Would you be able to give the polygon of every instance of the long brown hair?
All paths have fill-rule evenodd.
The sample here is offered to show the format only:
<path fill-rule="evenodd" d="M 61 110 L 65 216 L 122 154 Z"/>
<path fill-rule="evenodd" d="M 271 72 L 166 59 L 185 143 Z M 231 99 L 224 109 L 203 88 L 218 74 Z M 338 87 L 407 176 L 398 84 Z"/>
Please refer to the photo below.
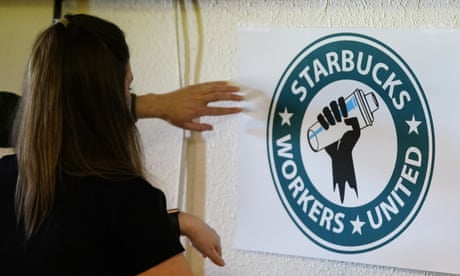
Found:
<path fill-rule="evenodd" d="M 94 175 L 110 179 L 116 179 L 144 175 L 138 132 L 126 101 L 125 80 L 129 63 L 129 52 L 123 32 L 114 24 L 97 17 L 82 15 L 67 15 L 59 22 L 51 26 L 41 33 L 34 44 L 29 61 L 24 87 L 24 92 L 18 119 L 17 151 L 19 172 L 16 200 L 18 218 L 24 223 L 26 235 L 28 238 L 38 230 L 53 209 L 59 179 L 62 173 L 80 176 Z"/>

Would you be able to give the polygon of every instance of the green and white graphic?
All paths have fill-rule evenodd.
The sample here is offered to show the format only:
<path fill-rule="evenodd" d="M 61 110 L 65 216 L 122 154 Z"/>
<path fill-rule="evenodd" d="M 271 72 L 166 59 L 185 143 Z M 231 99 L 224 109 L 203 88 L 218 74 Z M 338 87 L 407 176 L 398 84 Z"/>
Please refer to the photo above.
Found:
<path fill-rule="evenodd" d="M 266 143 L 271 174 L 278 195 L 290 217 L 301 232 L 316 244 L 332 252 L 351 254 L 372 251 L 392 241 L 409 227 L 421 208 L 429 190 L 434 163 L 434 131 L 429 107 L 423 89 L 409 65 L 391 48 L 374 38 L 355 33 L 337 33 L 320 38 L 303 49 L 292 61 L 282 75 L 272 96 L 267 118 Z"/>

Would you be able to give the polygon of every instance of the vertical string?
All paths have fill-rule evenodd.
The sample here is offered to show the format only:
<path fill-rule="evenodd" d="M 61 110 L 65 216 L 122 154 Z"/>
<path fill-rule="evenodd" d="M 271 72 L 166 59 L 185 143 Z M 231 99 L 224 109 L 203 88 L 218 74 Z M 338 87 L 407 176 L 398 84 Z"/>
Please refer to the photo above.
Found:
<path fill-rule="evenodd" d="M 184 87 L 188 81 L 188 77 L 185 76 L 189 73 L 183 74 L 183 67 L 186 73 L 189 63 L 189 55 L 184 54 L 184 64 L 182 63 L 181 50 L 181 44 L 180 46 L 181 38 L 181 28 L 183 33 L 184 43 L 183 48 L 185 49 L 189 45 L 187 29 L 186 28 L 186 17 L 185 5 L 184 0 L 174 0 L 175 18 L 175 26 L 176 42 L 177 64 L 178 68 L 177 68 L 180 87 Z M 188 138 L 189 134 L 186 130 L 182 130 L 182 145 L 180 154 L 179 175 L 178 193 L 177 198 L 177 203 L 180 208 L 184 209 L 186 205 L 186 200 L 185 193 L 186 195 L 187 175 L 187 160 Z M 184 50 L 184 53 L 189 52 L 186 50 Z"/>
<path fill-rule="evenodd" d="M 192 0 L 192 5 L 195 17 L 196 26 L 197 30 L 197 49 L 195 61 L 194 79 L 194 83 L 199 83 L 200 81 L 201 69 L 202 65 L 203 53 L 203 26 L 201 14 L 199 5 L 198 0 Z"/>
<path fill-rule="evenodd" d="M 178 190 L 178 206 L 198 215 L 203 215 L 205 204 L 204 200 L 197 200 L 205 197 L 205 183 L 201 180 L 205 178 L 206 165 L 205 167 L 206 149 L 201 133 L 197 132 L 183 131 L 183 144 L 181 150 L 180 172 L 179 173 L 180 180 Z M 185 0 L 175 0 L 176 40 L 179 79 L 181 87 L 191 84 L 190 79 L 192 66 L 191 65 L 189 26 L 187 15 L 187 8 L 185 4 Z M 200 79 L 203 50 L 203 27 L 199 4 L 197 0 L 192 0 L 191 6 L 196 26 L 196 48 L 195 65 L 193 68 L 193 83 L 199 83 Z M 193 272 L 197 275 L 204 275 L 204 259 L 187 243 L 186 256 L 190 263 Z"/>
<path fill-rule="evenodd" d="M 175 0 L 175 23 L 178 75 L 180 87 L 184 87 L 190 84 L 191 68 L 190 39 L 188 27 L 188 22 L 187 9 L 184 0 Z M 190 151 L 190 144 L 196 142 L 202 141 L 201 133 L 197 132 L 192 132 L 183 130 L 183 143 L 181 149 L 181 155 L 179 176 L 178 201 L 178 206 L 185 208 L 192 200 L 192 195 L 187 191 L 189 187 L 187 180 L 191 178 L 190 172 L 195 173 L 197 170 L 188 170 L 187 165 L 190 158 L 194 157 L 186 153 Z M 201 68 L 203 52 L 203 27 L 199 4 L 197 0 L 192 0 L 192 5 L 197 31 L 197 43 L 193 79 L 193 83 L 200 83 Z"/>

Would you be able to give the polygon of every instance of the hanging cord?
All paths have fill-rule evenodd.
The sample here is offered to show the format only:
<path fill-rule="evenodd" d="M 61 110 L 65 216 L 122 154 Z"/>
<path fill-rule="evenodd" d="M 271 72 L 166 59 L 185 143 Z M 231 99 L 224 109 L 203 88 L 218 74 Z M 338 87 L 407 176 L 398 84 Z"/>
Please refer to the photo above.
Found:
<path fill-rule="evenodd" d="M 176 39 L 176 45 L 178 65 L 178 70 L 180 87 L 184 87 L 191 84 L 191 56 L 190 52 L 191 46 L 188 20 L 186 4 L 184 0 L 175 0 L 175 17 Z M 201 133 L 183 130 L 183 141 L 181 151 L 178 194 L 178 206 L 184 208 L 193 204 L 193 197 L 189 191 L 189 185 L 190 173 L 196 173 L 196 171 L 190 172 L 188 164 L 188 159 L 192 157 L 188 153 L 190 149 L 189 146 L 190 143 L 202 140 Z M 192 83 L 200 83 L 201 68 L 203 51 L 203 27 L 199 3 L 197 0 L 192 0 L 191 4 L 197 31 L 196 39 L 197 45 L 196 50 L 195 63 Z M 181 56 L 181 49 L 183 54 Z"/>
<path fill-rule="evenodd" d="M 183 65 L 182 63 L 180 42 L 182 37 L 180 36 L 181 30 L 180 26 L 181 24 L 183 34 L 184 42 L 184 49 L 189 45 L 189 38 L 186 26 L 187 17 L 185 8 L 185 4 L 183 0 L 174 0 L 175 18 L 175 28 L 176 44 L 177 66 L 179 82 L 180 87 L 184 87 L 186 80 L 188 83 L 188 79 L 185 79 L 182 69 Z M 187 54 L 184 57 L 184 63 L 187 67 L 189 63 L 189 58 Z M 185 69 L 185 73 L 189 70 Z M 183 52 L 188 52 L 187 50 Z"/>
<path fill-rule="evenodd" d="M 200 132 L 192 132 L 183 130 L 183 141 L 181 150 L 181 154 L 177 203 L 182 208 L 198 215 L 203 215 L 205 202 L 200 200 L 206 196 L 203 187 L 204 183 L 197 183 L 196 176 L 199 175 L 205 176 L 205 170 L 204 163 L 197 166 L 196 159 L 204 160 L 206 155 L 203 139 Z M 181 87 L 190 85 L 191 68 L 189 25 L 187 15 L 187 10 L 185 4 L 185 0 L 175 0 L 176 28 L 176 41 L 179 79 Z M 203 34 L 202 21 L 199 4 L 197 0 L 192 0 L 191 4 L 196 26 L 197 35 L 195 36 L 197 45 L 196 52 L 192 83 L 199 83 L 200 81 L 203 47 Z M 187 244 L 186 256 L 190 263 L 195 274 L 200 275 L 204 275 L 204 261 L 195 250 L 190 250 L 191 245 Z M 183 59 L 181 59 L 181 48 L 183 52 Z M 183 45 L 179 45 L 182 41 Z"/>
<path fill-rule="evenodd" d="M 201 14 L 199 5 L 198 0 L 192 0 L 192 4 L 195 17 L 197 32 L 197 48 L 195 61 L 194 80 L 193 78 L 194 83 L 198 83 L 200 80 L 201 71 L 203 56 L 203 26 Z"/>
<path fill-rule="evenodd" d="M 174 0 L 175 16 L 175 26 L 177 59 L 179 84 L 183 88 L 188 82 L 187 66 L 190 64 L 188 54 L 184 54 L 184 63 L 182 63 L 181 52 L 181 47 L 180 43 L 181 39 L 180 35 L 181 31 L 180 25 L 182 26 L 182 30 L 184 42 L 183 48 L 185 49 L 189 46 L 188 35 L 186 27 L 186 14 L 184 0 Z M 181 209 L 185 209 L 186 205 L 186 196 L 185 198 L 187 179 L 187 154 L 188 138 L 190 135 L 187 130 L 182 130 L 182 145 L 180 154 L 179 175 L 178 191 L 177 200 L 177 204 Z M 184 49 L 184 53 L 189 52 Z M 183 74 L 183 67 L 185 72 Z"/>

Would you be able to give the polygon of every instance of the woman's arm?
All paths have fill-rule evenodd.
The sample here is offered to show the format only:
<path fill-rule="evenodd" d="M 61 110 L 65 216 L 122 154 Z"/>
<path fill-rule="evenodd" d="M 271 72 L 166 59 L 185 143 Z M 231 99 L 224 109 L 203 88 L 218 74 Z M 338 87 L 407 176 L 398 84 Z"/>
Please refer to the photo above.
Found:
<path fill-rule="evenodd" d="M 195 247 L 204 257 L 208 257 L 213 263 L 219 266 L 224 266 L 225 263 L 222 257 L 222 253 L 221 244 L 220 238 L 216 231 L 203 221 L 203 220 L 196 216 L 185 212 L 178 212 L 178 222 L 181 234 L 186 236 L 190 241 L 193 247 Z"/>
<path fill-rule="evenodd" d="M 218 116 L 232 114 L 241 112 L 241 108 L 235 107 L 216 107 L 208 106 L 209 103 L 220 101 L 240 101 L 244 98 L 236 92 L 239 92 L 239 87 L 225 81 L 216 81 L 191 85 L 166 94 L 156 94 L 152 93 L 135 97 L 135 113 L 137 118 L 161 118 L 178 127 L 190 130 L 197 131 L 212 130 L 212 125 L 195 121 L 198 118 L 202 116 Z"/>

